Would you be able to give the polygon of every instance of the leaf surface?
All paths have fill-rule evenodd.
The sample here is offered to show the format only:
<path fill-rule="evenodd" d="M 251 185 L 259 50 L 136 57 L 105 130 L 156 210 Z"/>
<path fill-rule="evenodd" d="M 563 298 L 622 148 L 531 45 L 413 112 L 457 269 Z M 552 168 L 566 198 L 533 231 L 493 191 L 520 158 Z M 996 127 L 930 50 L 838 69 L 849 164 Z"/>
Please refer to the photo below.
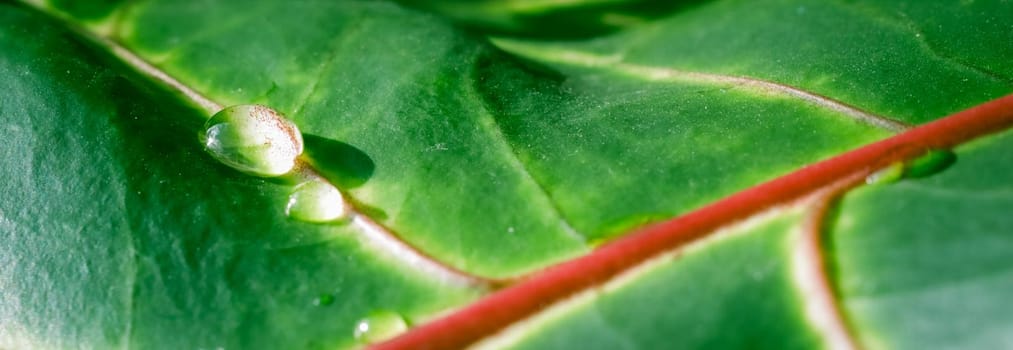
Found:
<path fill-rule="evenodd" d="M 883 348 L 978 348 L 1001 347 L 1012 341 L 1007 331 L 1013 324 L 1010 307 L 1003 301 L 1013 284 L 1008 258 L 1013 251 L 1013 220 L 1009 215 L 1013 202 L 1013 133 L 1008 132 L 976 141 L 957 148 L 957 161 L 951 168 L 936 176 L 858 190 L 845 197 L 830 234 L 838 290 L 847 314 L 863 342 Z"/>
<path fill-rule="evenodd" d="M 152 2 L 134 5 L 120 18 L 116 38 L 167 72 L 224 104 L 262 102 L 286 112 L 307 134 L 347 143 L 371 156 L 376 169 L 361 186 L 348 189 L 358 202 L 383 211 L 377 218 L 414 245 L 453 266 L 482 275 L 505 276 L 520 274 L 586 252 L 585 242 L 609 238 L 641 225 L 676 215 L 809 163 L 886 135 L 883 131 L 799 99 L 718 82 L 680 81 L 651 83 L 610 70 L 554 73 L 526 65 L 432 17 L 384 4 L 351 2 L 334 4 L 266 2 L 244 8 L 244 15 L 235 15 L 235 4 L 182 6 Z M 324 152 L 316 152 L 315 161 L 321 168 L 342 171 Z M 269 12 L 273 30 L 265 36 L 257 23 Z M 404 34 L 401 28 L 409 24 L 418 30 Z"/>
<path fill-rule="evenodd" d="M 821 340 L 805 319 L 804 303 L 795 285 L 792 268 L 793 244 L 797 239 L 801 216 L 797 210 L 765 217 L 727 230 L 719 235 L 653 262 L 599 289 L 589 291 L 517 327 L 485 342 L 489 348 L 543 349 L 552 348 L 614 349 L 683 348 L 729 348 L 809 349 L 820 346 Z"/>
<path fill-rule="evenodd" d="M 353 334 L 357 321 L 380 309 L 400 313 L 410 322 L 417 322 L 437 311 L 473 298 L 477 290 L 441 283 L 385 256 L 346 227 L 301 224 L 284 217 L 284 200 L 292 186 L 253 178 L 218 164 L 203 151 L 195 133 L 204 116 L 149 85 L 138 85 L 111 69 L 106 61 L 40 16 L 5 4 L 0 6 L 0 77 L 10 89 L 0 104 L 4 138 L 0 212 L 0 264 L 6 267 L 0 272 L 0 348 L 124 347 L 224 348 L 345 347 L 355 344 Z"/>
<path fill-rule="evenodd" d="M 38 9 L 0 3 L 0 79 L 11 87 L 0 107 L 4 119 L 3 192 L 10 198 L 0 203 L 0 262 L 12 268 L 0 272 L 0 347 L 325 348 L 361 345 L 352 336 L 357 321 L 379 311 L 396 312 L 414 327 L 466 304 L 489 290 L 446 282 L 369 240 L 359 227 L 346 223 L 312 225 L 285 218 L 284 207 L 294 182 L 256 179 L 220 164 L 203 151 L 199 135 L 208 116 L 159 73 L 223 106 L 261 103 L 288 115 L 304 133 L 307 164 L 344 192 L 355 207 L 432 261 L 505 285 L 523 285 L 532 279 L 512 280 L 582 256 L 645 225 L 680 216 L 803 167 L 1013 91 L 1011 5 L 1004 1 L 885 3 L 870 1 L 714 1 L 674 7 L 613 34 L 579 40 L 549 19 L 623 8 L 627 3 L 508 4 L 486 1 L 463 12 L 421 2 L 411 8 L 380 1 L 146 1 L 53 2 Z M 848 193 L 828 235 L 833 295 L 853 337 L 868 346 L 991 346 L 1004 343 L 1002 309 L 992 308 L 1005 284 L 1001 259 L 1010 222 L 1003 215 L 1008 136 L 976 142 L 958 150 L 958 164 L 940 175 Z M 736 234 L 711 241 L 563 303 L 488 341 L 532 348 L 585 344 L 610 348 L 666 346 L 677 331 L 681 346 L 807 348 L 830 343 L 803 306 L 812 296 L 791 275 L 793 240 L 803 219 L 790 209 Z M 483 13 L 483 6 L 510 8 L 505 20 L 476 16 L 480 29 L 458 27 L 464 13 Z M 977 331 L 943 316 L 966 309 L 968 319 L 995 319 L 996 328 Z M 980 220 L 946 220 L 926 238 L 918 226 L 954 211 Z M 989 300 L 960 309 L 941 302 L 977 296 Z M 127 50 L 153 66 L 142 68 L 116 51 Z M 943 253 L 947 266 L 928 258 Z"/>

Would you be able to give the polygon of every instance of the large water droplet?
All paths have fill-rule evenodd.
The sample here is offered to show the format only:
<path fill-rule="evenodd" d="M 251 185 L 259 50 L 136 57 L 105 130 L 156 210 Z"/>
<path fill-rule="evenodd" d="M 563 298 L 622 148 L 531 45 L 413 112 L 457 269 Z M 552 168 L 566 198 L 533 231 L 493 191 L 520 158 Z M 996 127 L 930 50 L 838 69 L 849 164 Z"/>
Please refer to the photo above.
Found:
<path fill-rule="evenodd" d="M 321 179 L 314 179 L 298 185 L 290 196 L 286 208 L 286 214 L 295 219 L 310 222 L 327 222 L 337 220 L 346 217 L 349 213 L 342 195 L 333 185 Z"/>
<path fill-rule="evenodd" d="M 370 314 L 367 318 L 360 320 L 356 326 L 354 334 L 356 339 L 367 344 L 379 342 L 393 337 L 403 332 L 407 329 L 407 324 L 403 317 L 396 313 L 388 311 L 379 311 Z"/>
<path fill-rule="evenodd" d="M 228 107 L 217 113 L 205 124 L 204 142 L 209 153 L 223 163 L 243 172 L 266 177 L 278 176 L 289 172 L 296 165 L 296 158 L 303 152 L 303 139 L 296 125 L 272 109 L 261 105 L 238 105 Z"/>

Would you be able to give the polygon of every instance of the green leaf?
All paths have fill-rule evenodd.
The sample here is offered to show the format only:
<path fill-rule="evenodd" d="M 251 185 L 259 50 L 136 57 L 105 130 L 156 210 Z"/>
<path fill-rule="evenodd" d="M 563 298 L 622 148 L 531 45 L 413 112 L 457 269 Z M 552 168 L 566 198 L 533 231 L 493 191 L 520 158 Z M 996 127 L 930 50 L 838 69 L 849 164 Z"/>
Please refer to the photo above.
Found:
<path fill-rule="evenodd" d="M 641 227 L 686 214 L 804 167 L 1013 91 L 1012 6 L 1004 1 L 924 2 L 839 1 L 814 3 L 802 0 L 674 2 L 661 10 L 648 1 L 481 2 L 287 1 L 52 1 L 46 4 L 0 4 L 0 77 L 8 91 L 0 99 L 1 147 L 0 267 L 0 348 L 76 347 L 201 348 L 324 348 L 361 346 L 430 322 L 498 289 L 536 283 L 539 272 L 595 252 L 601 243 L 633 236 Z M 808 348 L 838 344 L 824 322 L 838 322 L 846 337 L 865 347 L 1002 347 L 1008 312 L 1002 306 L 1004 234 L 1013 224 L 1004 214 L 1009 136 L 958 147 L 956 163 L 938 173 L 848 192 L 815 257 L 826 261 L 797 258 L 797 237 L 823 219 L 810 201 L 786 205 L 715 236 L 652 261 L 602 285 L 574 292 L 575 296 L 485 339 L 492 347 L 711 348 Z M 264 104 L 295 122 L 305 142 L 299 170 L 281 178 L 259 179 L 218 162 L 201 146 L 205 120 L 225 106 Z M 285 216 L 288 198 L 306 180 L 328 189 L 337 186 L 356 219 L 312 224 Z M 797 277 L 797 266 L 810 266 L 817 273 Z M 974 320 L 988 320 L 993 328 L 974 327 Z M 824 277 L 834 289 L 820 290 Z M 829 297 L 822 309 L 809 306 Z"/>
<path fill-rule="evenodd" d="M 808 349 L 820 346 L 820 339 L 807 323 L 803 309 L 804 302 L 795 289 L 792 272 L 793 228 L 801 222 L 799 212 L 787 212 L 759 219 L 746 225 L 736 227 L 678 253 L 657 259 L 644 268 L 630 272 L 598 290 L 587 292 L 521 325 L 522 329 L 531 331 L 491 338 L 488 342 L 490 348 L 544 349 L 556 348 L 607 349 L 655 349 L 659 348 L 734 349 L 749 348 Z"/>
<path fill-rule="evenodd" d="M 153 3 L 135 5 L 120 20 L 116 37 L 166 71 L 225 104 L 259 102 L 273 106 L 292 118 L 307 134 L 348 143 L 371 157 L 376 169 L 366 183 L 349 191 L 356 200 L 384 211 L 384 223 L 414 245 L 453 266 L 482 275 L 513 276 L 585 252 L 584 242 L 612 237 L 634 227 L 676 215 L 821 158 L 886 135 L 882 131 L 794 97 L 753 89 L 737 89 L 727 82 L 646 82 L 609 71 L 593 71 L 565 76 L 528 67 L 435 18 L 385 4 L 352 2 L 328 5 L 266 2 L 245 8 L 249 16 L 230 15 L 235 7 L 225 4 L 193 6 Z M 264 13 L 271 13 L 274 27 L 293 29 L 264 35 L 257 24 Z M 313 161 L 326 170 L 330 161 L 323 155 Z M 406 25 L 417 29 L 403 34 Z M 259 40 L 242 46 L 252 36 Z"/>
<path fill-rule="evenodd" d="M 674 77 L 655 77 L 662 80 L 705 80 L 691 73 L 704 73 L 753 78 L 783 84 L 843 102 L 873 114 L 911 123 L 918 123 L 937 118 L 1005 94 L 1013 89 L 1013 75 L 1006 58 L 1013 54 L 1008 19 L 1013 9 L 1004 1 L 977 1 L 967 5 L 926 3 L 912 4 L 869 1 L 842 2 L 770 1 L 764 7 L 746 6 L 737 1 L 719 1 L 640 27 L 614 35 L 585 41 L 553 43 L 505 41 L 499 46 L 522 55 L 579 68 L 590 66 L 596 70 L 644 76 L 670 74 Z"/>
<path fill-rule="evenodd" d="M 100 58 L 42 17 L 8 5 L 0 5 L 0 78 L 9 89 L 0 103 L 4 123 L 0 190 L 5 198 L 0 203 L 0 264 L 6 267 L 0 273 L 0 348 L 126 347 L 149 348 L 262 348 L 351 346 L 357 321 L 378 310 L 394 311 L 411 322 L 421 322 L 435 312 L 473 298 L 477 291 L 432 279 L 367 244 L 349 227 L 304 224 L 286 219 L 283 211 L 289 186 L 254 178 L 220 165 L 203 151 L 195 133 L 205 117 L 166 94 L 125 79 Z M 317 305 L 321 297 L 334 299 L 330 305 Z"/>
<path fill-rule="evenodd" d="M 1013 221 L 1009 215 L 1013 202 L 1013 133 L 1008 132 L 977 141 L 957 148 L 957 162 L 945 172 L 931 178 L 906 180 L 895 184 L 865 188 L 848 195 L 844 201 L 831 232 L 837 287 L 851 321 L 864 343 L 884 348 L 991 348 L 1004 346 L 1011 340 L 1006 330 L 1013 326 L 1013 311 L 1005 301 L 1008 289 L 1013 288 L 1013 273 L 1009 260 L 1013 250 Z"/>
<path fill-rule="evenodd" d="M 653 0 L 588 0 L 552 1 L 530 0 L 459 0 L 437 1 L 415 0 L 397 0 L 402 4 L 438 13 L 458 23 L 487 33 L 516 35 L 535 38 L 579 38 L 603 34 L 643 24 L 704 1 L 700 0 L 681 0 L 675 1 Z"/>

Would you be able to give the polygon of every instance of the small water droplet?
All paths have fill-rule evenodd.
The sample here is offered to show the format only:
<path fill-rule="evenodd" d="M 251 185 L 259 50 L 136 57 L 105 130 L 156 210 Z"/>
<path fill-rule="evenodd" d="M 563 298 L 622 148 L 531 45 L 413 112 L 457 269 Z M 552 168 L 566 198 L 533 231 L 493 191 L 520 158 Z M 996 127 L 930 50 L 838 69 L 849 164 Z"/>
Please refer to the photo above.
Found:
<path fill-rule="evenodd" d="M 298 185 L 290 196 L 286 208 L 286 215 L 294 219 L 310 222 L 327 222 L 337 220 L 346 217 L 349 213 L 342 195 L 334 186 L 321 179 L 314 179 Z"/>
<path fill-rule="evenodd" d="M 899 163 L 894 163 L 887 167 L 873 173 L 866 177 L 865 183 L 870 185 L 877 184 L 883 184 L 895 182 L 903 177 L 904 169 L 903 163 L 897 162 Z"/>
<path fill-rule="evenodd" d="M 313 300 L 313 305 L 318 306 L 326 306 L 332 304 L 334 300 L 334 298 L 331 294 L 327 294 L 325 293 L 320 295 Z"/>
<path fill-rule="evenodd" d="M 515 228 L 513 226 L 509 226 L 511 227 L 508 227 L 507 231 L 510 235 L 511 234 L 515 233 Z"/>
<path fill-rule="evenodd" d="M 354 337 L 361 342 L 369 344 L 379 342 L 393 337 L 405 331 L 408 326 L 406 322 L 402 316 L 396 313 L 388 311 L 378 311 L 372 313 L 366 318 L 359 321 L 355 328 Z"/>
<path fill-rule="evenodd" d="M 259 105 L 239 105 L 227 107 L 215 114 L 205 125 L 204 143 L 209 153 L 223 163 L 240 171 L 259 176 L 269 177 L 278 176 L 289 172 L 295 166 L 296 158 L 303 152 L 303 142 L 301 134 L 295 124 L 283 117 L 271 108 Z"/>
<path fill-rule="evenodd" d="M 866 184 L 881 184 L 892 183 L 905 178 L 919 178 L 929 176 L 944 170 L 956 161 L 956 156 L 952 151 L 946 150 L 931 150 L 923 155 L 913 160 L 903 163 L 895 163 L 868 176 L 865 180 Z"/>

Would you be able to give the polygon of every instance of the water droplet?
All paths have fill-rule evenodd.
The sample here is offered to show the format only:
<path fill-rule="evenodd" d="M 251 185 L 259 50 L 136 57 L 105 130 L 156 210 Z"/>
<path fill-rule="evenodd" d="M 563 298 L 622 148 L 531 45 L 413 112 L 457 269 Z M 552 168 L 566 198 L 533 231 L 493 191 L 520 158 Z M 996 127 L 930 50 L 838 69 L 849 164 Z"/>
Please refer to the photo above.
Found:
<path fill-rule="evenodd" d="M 866 177 L 865 183 L 870 185 L 877 184 L 885 184 L 895 182 L 899 180 L 903 177 L 904 169 L 903 163 L 897 162 L 899 163 L 894 163 L 887 167 L 873 173 Z"/>
<path fill-rule="evenodd" d="M 286 214 L 290 217 L 299 220 L 310 222 L 327 222 L 337 220 L 346 217 L 349 213 L 342 195 L 334 186 L 321 179 L 314 179 L 298 185 L 290 196 L 286 208 Z"/>
<path fill-rule="evenodd" d="M 334 300 L 333 296 L 325 293 L 320 295 L 313 300 L 313 305 L 318 306 L 326 306 L 332 304 Z"/>
<path fill-rule="evenodd" d="M 354 334 L 355 338 L 362 342 L 369 344 L 379 342 L 393 337 L 405 331 L 408 326 L 406 322 L 402 316 L 396 313 L 388 311 L 379 311 L 372 313 L 366 318 L 357 323 Z"/>
<path fill-rule="evenodd" d="M 295 166 L 296 158 L 303 152 L 303 139 L 296 125 L 272 109 L 261 105 L 238 105 L 228 107 L 215 114 L 205 125 L 204 143 L 209 153 L 223 163 L 240 171 L 260 176 L 269 177 L 278 176 L 289 172 Z"/>
<path fill-rule="evenodd" d="M 928 176 L 939 172 L 946 169 L 956 161 L 956 154 L 949 150 L 930 150 L 925 154 L 909 162 L 907 165 L 904 173 L 905 177 L 914 178 L 919 178 Z"/>
<path fill-rule="evenodd" d="M 930 150 L 925 154 L 917 158 L 906 163 L 895 163 L 868 176 L 865 180 L 866 184 L 879 184 L 892 183 L 900 180 L 904 178 L 919 178 L 928 176 L 939 172 L 945 169 L 951 165 L 956 161 L 956 156 L 952 151 L 946 150 Z"/>

